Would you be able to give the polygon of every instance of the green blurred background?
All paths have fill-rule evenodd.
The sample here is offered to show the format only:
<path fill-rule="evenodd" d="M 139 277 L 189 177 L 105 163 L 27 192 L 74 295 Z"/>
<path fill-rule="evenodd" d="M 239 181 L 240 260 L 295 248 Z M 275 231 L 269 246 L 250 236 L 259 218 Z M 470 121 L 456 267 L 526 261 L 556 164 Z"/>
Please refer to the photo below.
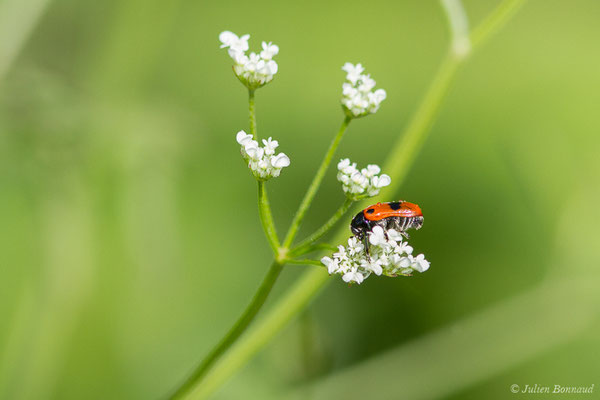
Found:
<path fill-rule="evenodd" d="M 325 150 L 343 117 L 339 103 L 344 61 L 361 62 L 389 95 L 377 114 L 354 122 L 337 153 L 361 164 L 382 163 L 392 142 L 401 134 L 446 50 L 448 38 L 444 14 L 437 1 L 339 1 L 321 2 L 149 0 L 1 0 L 0 5 L 0 383 L 0 397 L 8 399 L 153 399 L 170 392 L 228 328 L 257 288 L 271 257 L 258 220 L 255 182 L 241 161 L 234 133 L 247 127 L 247 94 L 232 73 L 226 52 L 219 49 L 218 34 L 223 30 L 251 34 L 251 50 L 266 39 L 280 45 L 279 72 L 273 82 L 257 92 L 258 129 L 262 137 L 274 136 L 293 164 L 268 185 L 278 231 L 286 229 Z M 596 1 L 531 1 L 461 69 L 428 140 L 397 197 L 419 203 L 427 219 L 423 229 L 413 234 L 411 244 L 433 263 L 429 272 L 410 278 L 373 278 L 351 289 L 337 277 L 303 313 L 215 395 L 215 399 L 282 399 L 292 392 L 302 398 L 401 398 L 510 399 L 510 384 L 596 386 L 595 393 L 578 397 L 600 398 L 598 233 L 600 190 L 600 3 Z M 317 228 L 344 200 L 339 184 L 330 170 L 299 236 Z M 499 2 L 471 0 L 464 2 L 472 25 L 478 24 Z M 277 299 L 307 267 L 287 267 L 271 299 Z"/>

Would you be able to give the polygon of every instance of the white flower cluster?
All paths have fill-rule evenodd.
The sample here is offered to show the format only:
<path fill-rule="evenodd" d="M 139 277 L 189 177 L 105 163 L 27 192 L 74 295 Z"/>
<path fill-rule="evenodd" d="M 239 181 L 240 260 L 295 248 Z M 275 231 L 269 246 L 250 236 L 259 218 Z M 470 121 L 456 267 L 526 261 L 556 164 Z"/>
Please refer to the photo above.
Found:
<path fill-rule="evenodd" d="M 264 147 L 259 146 L 259 144 L 252 136 L 242 130 L 237 133 L 236 138 L 237 142 L 241 145 L 241 153 L 255 177 L 260 180 L 267 180 L 273 177 L 279 177 L 281 169 L 290 165 L 290 159 L 286 154 L 282 153 L 275 155 L 275 149 L 279 146 L 278 141 L 274 140 L 270 137 L 266 140 L 262 140 Z"/>
<path fill-rule="evenodd" d="M 341 160 L 338 164 L 338 170 L 337 179 L 342 183 L 344 191 L 347 197 L 355 201 L 363 198 L 376 196 L 382 187 L 388 186 L 391 182 L 391 178 L 387 174 L 377 175 L 382 171 L 378 165 L 370 164 L 365 168 L 358 170 L 355 163 L 351 163 L 348 158 Z"/>
<path fill-rule="evenodd" d="M 423 254 L 412 256 L 413 248 L 404 241 L 401 234 L 393 229 L 385 231 L 377 225 L 369 234 L 368 240 L 370 244 L 369 249 L 369 255 L 366 254 L 364 246 L 356 237 L 351 237 L 348 241 L 348 247 L 338 246 L 339 250 L 330 257 L 324 257 L 320 260 L 328 269 L 329 274 L 340 274 L 345 282 L 352 282 L 361 283 L 373 273 L 378 276 L 383 275 L 393 277 L 400 275 L 409 276 L 415 271 L 424 272 L 429 269 L 430 264 L 425 258 Z"/>
<path fill-rule="evenodd" d="M 228 52 L 234 63 L 233 69 L 237 77 L 250 89 L 255 89 L 262 86 L 271 81 L 278 70 L 278 64 L 272 59 L 279 51 L 279 47 L 271 43 L 262 42 L 262 51 L 258 54 L 251 52 L 248 56 L 245 52 L 249 49 L 248 40 L 251 36 L 247 34 L 240 37 L 229 31 L 224 31 L 219 35 L 219 39 L 222 43 L 221 48 L 229 48 Z"/>
<path fill-rule="evenodd" d="M 343 84 L 343 93 L 341 101 L 345 112 L 351 117 L 355 118 L 365 116 L 369 114 L 374 113 L 378 110 L 380 104 L 386 97 L 386 92 L 382 89 L 378 89 L 373 92 L 376 82 L 367 74 L 363 74 L 364 68 L 360 63 L 356 65 L 346 62 L 342 68 L 347 73 L 346 80 L 348 81 Z"/>

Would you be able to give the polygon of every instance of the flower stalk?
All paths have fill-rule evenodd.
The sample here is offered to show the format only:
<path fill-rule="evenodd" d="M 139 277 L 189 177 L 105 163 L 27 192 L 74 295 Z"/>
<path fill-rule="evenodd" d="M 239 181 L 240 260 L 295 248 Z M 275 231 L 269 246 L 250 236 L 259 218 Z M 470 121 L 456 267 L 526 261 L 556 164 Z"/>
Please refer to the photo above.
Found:
<path fill-rule="evenodd" d="M 261 223 L 268 241 L 276 257 L 277 257 L 279 250 L 279 241 L 274 224 L 270 205 L 265 186 L 265 182 L 261 181 L 258 181 L 258 204 Z"/>
<path fill-rule="evenodd" d="M 311 245 L 325 235 L 340 219 L 350 208 L 354 202 L 352 199 L 346 198 L 344 202 L 325 224 L 312 234 L 308 237 L 302 241 L 295 247 L 290 251 L 290 255 L 293 256 L 305 254 L 305 251 L 311 247 Z"/>
<path fill-rule="evenodd" d="M 219 358 L 238 338 L 243 333 L 254 318 L 265 302 L 282 270 L 283 265 L 277 262 L 273 262 L 261 284 L 251 301 L 242 314 L 228 332 L 198 366 L 185 382 L 177 390 L 170 398 L 174 400 L 192 397 L 194 391 L 207 373 L 213 365 Z"/>
<path fill-rule="evenodd" d="M 255 91 L 254 89 L 250 89 L 248 90 L 249 96 L 249 114 L 250 134 L 255 138 L 253 139 L 258 140 L 257 125 L 256 119 L 255 102 Z"/>

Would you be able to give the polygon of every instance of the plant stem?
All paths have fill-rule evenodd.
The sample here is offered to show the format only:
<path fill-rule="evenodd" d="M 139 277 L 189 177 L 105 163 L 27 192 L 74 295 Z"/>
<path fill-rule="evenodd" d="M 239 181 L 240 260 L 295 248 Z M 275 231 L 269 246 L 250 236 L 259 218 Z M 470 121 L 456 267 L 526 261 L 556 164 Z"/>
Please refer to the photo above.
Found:
<path fill-rule="evenodd" d="M 260 219 L 266 236 L 276 258 L 279 252 L 279 240 L 276 232 L 269 202 L 266 191 L 265 182 L 261 181 L 258 181 L 258 204 Z"/>
<path fill-rule="evenodd" d="M 272 310 L 244 335 L 243 340 L 238 341 L 221 359 L 217 365 L 206 375 L 202 385 L 196 387 L 191 398 L 198 400 L 208 398 L 225 381 L 236 371 L 240 368 L 279 331 L 286 326 L 296 313 L 305 308 L 319 290 L 325 285 L 329 276 L 324 268 L 310 268 L 289 290 L 285 296 L 275 304 Z"/>
<path fill-rule="evenodd" d="M 319 244 L 315 244 L 292 251 L 288 252 L 289 257 L 298 257 L 312 252 L 325 250 L 330 252 L 334 252 L 339 249 L 331 244 L 321 243 Z"/>
<path fill-rule="evenodd" d="M 256 116 L 255 103 L 255 90 L 251 89 L 249 89 L 249 114 L 250 130 L 250 134 L 255 138 L 253 139 L 258 141 L 257 130 Z"/>
<path fill-rule="evenodd" d="M 470 37 L 473 49 L 480 47 L 488 39 L 495 33 L 504 26 L 507 21 L 512 17 L 525 2 L 525 0 L 505 0 L 501 3 L 497 7 L 482 23 L 472 30 Z"/>
<path fill-rule="evenodd" d="M 182 386 L 169 398 L 174 399 L 180 399 L 188 397 L 199 385 L 211 367 L 221 356 L 237 339 L 245 330 L 256 315 L 266 300 L 276 281 L 282 270 L 283 265 L 275 261 L 271 265 L 257 292 L 243 313 L 232 327 L 213 350 L 208 354 Z"/>
<path fill-rule="evenodd" d="M 290 259 L 286 261 L 287 264 L 302 265 L 311 265 L 319 267 L 324 268 L 324 265 L 320 262 L 322 261 L 311 259 Z"/>
<path fill-rule="evenodd" d="M 343 204 L 327 222 L 320 228 L 311 235 L 301 242 L 293 249 L 289 252 L 292 256 L 297 253 L 301 253 L 307 248 L 327 233 L 349 209 L 353 203 L 353 201 L 347 198 L 346 198 Z"/>
<path fill-rule="evenodd" d="M 387 172 L 393 179 L 392 184 L 382 189 L 380 195 L 385 198 L 396 191 L 405 178 L 428 135 L 429 131 L 439 111 L 442 102 L 455 75 L 457 69 L 462 59 L 455 57 L 449 52 L 442 62 L 423 99 L 402 135 L 396 142 L 392 148 L 382 170 Z"/>
<path fill-rule="evenodd" d="M 206 377 L 202 386 L 197 388 L 194 399 L 203 399 L 209 396 L 267 343 L 299 312 L 306 307 L 323 286 L 329 281 L 327 271 L 323 268 L 315 268 L 305 272 L 300 279 L 254 327 L 219 361 Z M 447 56 L 442 63 L 427 92 L 403 135 L 397 142 L 388 156 L 385 171 L 394 178 L 389 188 L 390 192 L 397 191 L 422 144 L 427 131 L 436 116 L 449 85 L 454 77 L 460 63 L 467 59 Z M 471 36 L 472 50 L 476 49 L 505 23 L 524 0 L 504 0 L 474 32 Z M 345 229 L 340 229 L 336 236 L 337 243 L 342 241 L 347 234 Z M 290 230 L 283 245 L 291 243 L 298 227 L 294 231 Z M 309 197 L 313 184 L 304 199 L 312 200 L 314 193 Z M 295 220 L 301 221 L 302 217 L 297 214 Z M 361 205 L 367 206 L 368 201 L 363 201 Z M 407 161 L 398 160 L 406 156 Z M 406 147 L 402 147 L 402 142 Z"/>
<path fill-rule="evenodd" d="M 346 116 L 338 132 L 331 143 L 320 166 L 303 199 L 289 229 L 283 244 L 283 248 L 289 248 L 295 237 L 302 221 L 324 177 L 328 167 L 343 136 L 351 120 L 351 117 Z"/>

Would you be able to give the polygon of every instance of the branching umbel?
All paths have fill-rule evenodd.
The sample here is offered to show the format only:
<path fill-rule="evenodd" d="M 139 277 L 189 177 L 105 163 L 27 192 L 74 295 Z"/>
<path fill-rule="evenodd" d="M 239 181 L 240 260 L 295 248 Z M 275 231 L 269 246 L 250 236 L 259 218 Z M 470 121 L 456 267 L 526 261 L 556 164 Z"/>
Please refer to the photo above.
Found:
<path fill-rule="evenodd" d="M 361 64 L 346 63 L 342 68 L 346 73 L 341 100 L 344 118 L 339 130 L 333 139 L 296 213 L 285 237 L 281 241 L 275 229 L 266 186 L 268 180 L 278 177 L 292 163 L 286 154 L 274 152 L 280 144 L 270 136 L 260 144 L 256 126 L 255 91 L 273 80 L 279 65 L 272 59 L 279 53 L 279 46 L 262 41 L 262 52 L 247 54 L 249 35 L 239 37 L 231 32 L 222 32 L 219 38 L 233 60 L 233 71 L 237 78 L 247 87 L 249 95 L 249 133 L 238 131 L 236 138 L 241 147 L 241 154 L 258 184 L 258 209 L 263 228 L 274 255 L 274 260 L 253 299 L 233 326 L 171 398 L 204 398 L 210 394 L 289 321 L 295 313 L 302 309 L 325 283 L 327 274 L 320 269 L 311 269 L 242 340 L 237 341 L 261 308 L 274 285 L 284 265 L 291 264 L 310 266 L 321 265 L 330 274 L 339 274 L 344 281 L 359 284 L 372 274 L 387 276 L 405 276 L 428 270 L 430 265 L 423 255 L 412 256 L 413 249 L 402 236 L 402 232 L 377 226 L 365 235 L 362 242 L 353 237 L 349 238 L 347 248 L 340 244 L 334 254 L 332 244 L 318 243 L 358 200 L 363 207 L 369 205 L 364 200 L 380 194 L 381 189 L 397 190 L 420 149 L 458 67 L 492 33 L 506 21 L 523 0 L 506 0 L 478 27 L 470 33 L 464 11 L 459 0 L 442 0 L 449 19 L 453 38 L 449 51 L 424 98 L 400 139 L 391 149 L 384 169 L 394 178 L 395 182 L 374 163 L 360 169 L 347 158 L 339 161 L 337 178 L 341 183 L 346 199 L 334 215 L 316 231 L 294 246 L 297 232 L 321 184 L 350 122 L 377 112 L 387 93 L 382 89 L 374 90 L 375 82 L 365 71 Z M 327 250 L 331 256 L 316 260 L 302 257 L 310 253 Z M 349 236 L 349 228 L 343 226 L 335 235 L 336 245 Z M 235 347 L 228 351 L 235 342 Z"/>

